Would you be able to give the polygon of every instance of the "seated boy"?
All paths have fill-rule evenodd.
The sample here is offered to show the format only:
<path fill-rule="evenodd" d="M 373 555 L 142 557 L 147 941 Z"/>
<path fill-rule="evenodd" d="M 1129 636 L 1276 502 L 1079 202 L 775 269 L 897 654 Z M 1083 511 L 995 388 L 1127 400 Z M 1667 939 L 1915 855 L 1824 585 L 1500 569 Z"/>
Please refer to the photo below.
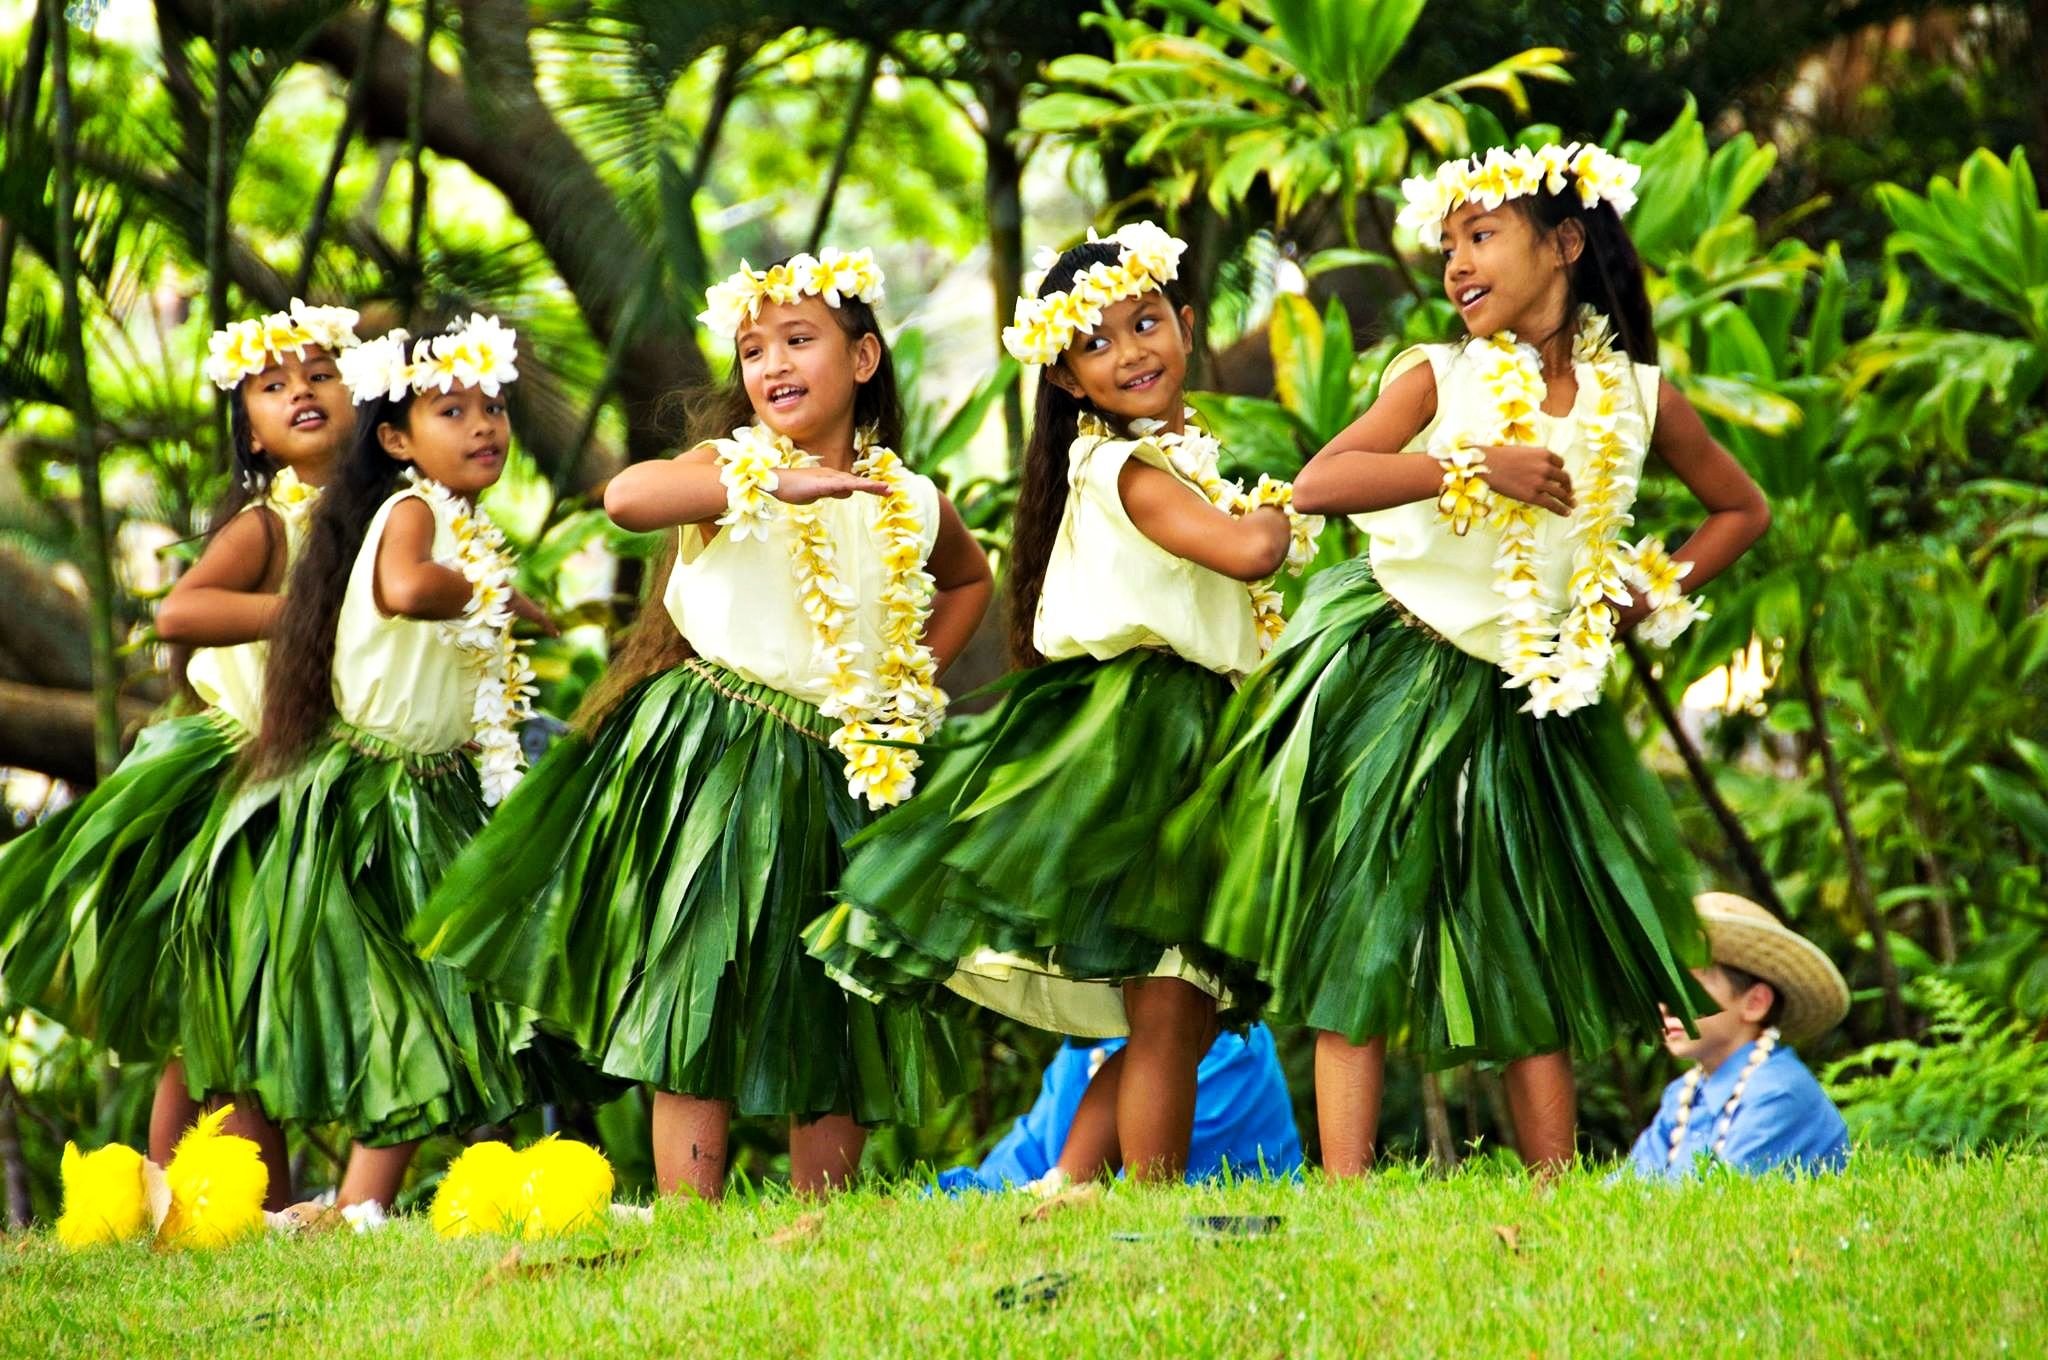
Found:
<path fill-rule="evenodd" d="M 941 1172 L 939 1183 L 947 1191 L 1031 1186 L 1048 1192 L 1120 1167 L 1114 1124 L 1114 1090 L 1107 1077 L 1083 1115 L 1083 1098 L 1097 1072 L 1122 1048 L 1124 1040 L 1070 1039 L 1059 1049 L 1043 1076 L 1039 1098 L 977 1167 L 958 1167 Z M 1245 1035 L 1222 1032 L 1198 1067 L 1196 1108 L 1187 1175 L 1190 1182 L 1217 1176 L 1227 1164 L 1234 1175 L 1249 1177 L 1291 1175 L 1302 1165 L 1302 1153 L 1289 1096 L 1270 1030 L 1254 1024 Z"/>
<path fill-rule="evenodd" d="M 1843 978 L 1824 952 L 1777 921 L 1766 909 L 1730 893 L 1704 893 L 1696 901 L 1714 962 L 1694 975 L 1722 1010 L 1699 1018 L 1695 1038 L 1667 1011 L 1664 1042 L 1668 1051 L 1697 1065 L 1667 1088 L 1657 1116 L 1634 1144 L 1629 1165 L 1642 1176 L 1680 1178 L 1691 1175 L 1703 1156 L 1751 1174 L 1774 1170 L 1808 1174 L 1841 1168 L 1848 1154 L 1847 1130 L 1842 1117 L 1790 1046 L 1824 1035 L 1845 1016 L 1851 999 Z"/>

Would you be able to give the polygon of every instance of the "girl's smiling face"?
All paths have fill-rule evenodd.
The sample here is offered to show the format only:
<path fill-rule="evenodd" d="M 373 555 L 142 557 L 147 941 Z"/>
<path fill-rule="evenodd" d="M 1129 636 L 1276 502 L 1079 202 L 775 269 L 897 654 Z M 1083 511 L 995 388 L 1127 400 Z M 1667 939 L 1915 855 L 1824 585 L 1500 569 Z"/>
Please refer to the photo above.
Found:
<path fill-rule="evenodd" d="M 743 386 L 758 420 L 806 450 L 851 441 L 856 389 L 875 374 L 881 357 L 881 340 L 870 332 L 851 337 L 822 297 L 805 296 L 792 303 L 763 302 L 757 317 L 743 324 L 735 339 Z"/>
<path fill-rule="evenodd" d="M 497 481 L 503 470 L 510 437 L 508 413 L 502 396 L 488 396 L 477 386 L 457 386 L 447 393 L 432 391 L 416 396 L 408 408 L 404 424 L 385 423 L 376 431 L 384 448 L 393 458 L 413 463 L 420 473 L 461 496 L 472 497 Z"/>
<path fill-rule="evenodd" d="M 1584 246 L 1584 234 L 1576 223 L 1567 223 L 1553 231 L 1541 231 L 1529 213 L 1507 203 L 1490 210 L 1478 203 L 1463 203 L 1442 224 L 1444 290 L 1472 335 L 1483 336 L 1510 329 L 1523 339 L 1535 341 L 1562 327 L 1569 295 L 1570 268 Z"/>
<path fill-rule="evenodd" d="M 246 412 L 253 449 L 315 484 L 323 481 L 330 466 L 354 431 L 354 410 L 334 359 L 325 349 L 308 346 L 302 359 L 287 353 L 274 364 L 242 381 L 238 394 Z"/>
<path fill-rule="evenodd" d="M 1164 292 L 1152 291 L 1109 305 L 1092 334 L 1078 336 L 1047 374 L 1061 388 L 1121 422 L 1144 418 L 1178 423 L 1192 344 L 1193 311 L 1188 307 L 1175 308 Z"/>

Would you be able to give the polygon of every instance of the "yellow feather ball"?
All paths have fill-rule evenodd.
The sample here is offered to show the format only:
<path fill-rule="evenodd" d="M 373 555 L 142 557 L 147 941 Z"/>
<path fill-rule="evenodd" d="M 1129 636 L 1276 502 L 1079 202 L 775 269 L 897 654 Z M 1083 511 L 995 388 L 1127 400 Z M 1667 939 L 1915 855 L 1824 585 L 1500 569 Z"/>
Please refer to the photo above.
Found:
<path fill-rule="evenodd" d="M 202 1117 L 179 1141 L 165 1174 L 170 1196 L 170 1209 L 158 1231 L 159 1243 L 173 1247 L 218 1247 L 266 1229 L 263 1203 L 268 1186 L 268 1172 L 254 1141 L 220 1131 L 232 1107 L 225 1106 Z"/>
<path fill-rule="evenodd" d="M 489 1141 L 469 1146 L 451 1162 L 437 1190 L 430 1208 L 430 1219 L 437 1233 L 444 1238 L 459 1238 L 475 1234 L 507 1231 L 519 1196 L 522 1167 L 520 1156 L 503 1142 Z"/>
<path fill-rule="evenodd" d="M 521 1156 L 524 1177 L 517 1209 L 517 1225 L 528 1240 L 604 1223 L 609 1210 L 615 1182 L 613 1170 L 602 1153 L 586 1144 L 550 1136 L 528 1147 Z"/>
<path fill-rule="evenodd" d="M 73 1250 L 145 1236 L 150 1226 L 142 1154 L 128 1147 L 115 1143 L 82 1155 L 74 1144 L 66 1142 L 61 1164 L 64 1208 L 55 1228 L 60 1244 Z"/>

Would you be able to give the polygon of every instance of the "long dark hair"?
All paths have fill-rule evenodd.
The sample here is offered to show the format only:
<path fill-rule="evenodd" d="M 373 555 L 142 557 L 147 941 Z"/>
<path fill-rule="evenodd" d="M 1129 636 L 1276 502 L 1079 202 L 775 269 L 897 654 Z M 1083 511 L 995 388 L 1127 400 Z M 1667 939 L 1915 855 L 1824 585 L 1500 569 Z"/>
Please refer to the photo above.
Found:
<path fill-rule="evenodd" d="M 1646 293 L 1644 267 L 1618 212 L 1604 200 L 1588 209 L 1570 185 L 1559 193 L 1544 192 L 1512 200 L 1540 230 L 1553 231 L 1567 222 L 1578 222 L 1584 236 L 1584 247 L 1568 273 L 1567 326 L 1580 305 L 1589 305 L 1609 319 L 1620 347 L 1637 363 L 1656 364 L 1658 349 L 1651 307 Z"/>
<path fill-rule="evenodd" d="M 383 425 L 408 428 L 415 396 L 409 391 L 396 400 L 383 395 L 359 408 L 353 440 L 317 504 L 303 547 L 291 571 L 266 661 L 261 728 L 248 757 L 258 777 L 284 772 L 318 740 L 335 714 L 332 691 L 337 621 L 350 578 L 371 521 L 385 500 L 399 489 L 406 464 L 386 453 L 378 434 Z"/>
<path fill-rule="evenodd" d="M 671 529 L 645 577 L 643 598 L 638 614 L 619 643 L 599 680 L 592 686 L 571 721 L 581 732 L 594 732 L 628 692 L 649 677 L 674 668 L 693 654 L 667 611 L 663 597 L 678 554 L 678 534 Z M 890 350 L 872 306 L 856 298 L 844 295 L 836 308 L 828 308 L 850 341 L 872 333 L 881 347 L 877 370 L 855 389 L 854 426 L 878 444 L 903 452 L 904 417 Z M 683 397 L 686 414 L 686 448 L 730 436 L 733 430 L 755 423 L 757 417 L 745 388 L 742 367 L 736 356 L 726 383 L 708 385 Z M 768 267 L 786 263 L 787 256 Z"/>
<path fill-rule="evenodd" d="M 1083 413 L 1111 419 L 1084 399 L 1074 396 L 1044 375 L 1037 386 L 1032 427 L 1026 445 L 1005 575 L 1010 651 L 1017 666 L 1039 666 L 1045 659 L 1034 643 L 1034 622 L 1049 560 L 1067 504 L 1070 451 Z M 1098 263 L 1115 265 L 1122 251 L 1114 241 L 1088 241 L 1066 250 L 1046 273 L 1036 296 L 1069 290 L 1077 277 Z M 1188 303 L 1185 292 L 1176 281 L 1165 286 L 1163 292 L 1176 314 Z"/>

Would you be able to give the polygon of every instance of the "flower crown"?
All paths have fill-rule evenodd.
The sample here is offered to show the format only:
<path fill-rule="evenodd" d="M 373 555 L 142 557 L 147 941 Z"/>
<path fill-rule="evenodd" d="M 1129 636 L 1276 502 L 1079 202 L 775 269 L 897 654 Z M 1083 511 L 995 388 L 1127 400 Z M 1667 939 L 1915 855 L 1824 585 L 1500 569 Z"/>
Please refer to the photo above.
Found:
<path fill-rule="evenodd" d="M 202 371 L 221 391 L 233 391 L 245 378 L 256 375 L 281 360 L 287 352 L 302 360 L 307 346 L 318 346 L 337 356 L 360 343 L 354 331 L 360 315 L 354 309 L 332 306 L 311 306 L 294 297 L 287 311 L 236 321 L 212 335 Z"/>
<path fill-rule="evenodd" d="M 501 386 L 518 378 L 516 332 L 501 325 L 496 317 L 473 313 L 466 322 L 451 322 L 445 334 L 413 340 L 404 329 L 395 329 L 346 353 L 339 361 L 342 378 L 358 405 L 384 397 L 397 401 L 409 393 L 448 392 L 458 385 L 480 387 L 487 396 L 498 396 Z"/>
<path fill-rule="evenodd" d="M 1092 334 L 1107 306 L 1162 287 L 1178 277 L 1180 258 L 1187 244 L 1148 220 L 1122 226 L 1105 240 L 1120 247 L 1117 263 L 1097 263 L 1078 274 L 1069 290 L 1034 297 L 1036 286 L 1060 257 L 1060 253 L 1043 249 L 1034 261 L 1038 271 L 1025 281 L 1025 294 L 1017 299 L 1013 324 L 1001 332 L 1005 349 L 1022 363 L 1044 365 L 1054 363 L 1078 335 Z M 1098 240 L 1092 227 L 1087 240 Z"/>
<path fill-rule="evenodd" d="M 755 270 L 743 259 L 737 271 L 707 291 L 706 308 L 697 318 L 723 339 L 733 340 L 744 323 L 757 317 L 763 302 L 792 303 L 805 296 L 819 296 L 835 309 L 849 296 L 872 306 L 884 297 L 884 277 L 869 248 L 848 254 L 827 246 L 818 257 L 803 252 L 765 270 Z"/>
<path fill-rule="evenodd" d="M 1430 176 L 1404 179 L 1401 190 L 1406 201 L 1396 224 L 1413 228 L 1423 246 L 1433 249 L 1440 245 L 1442 220 L 1464 203 L 1477 201 L 1490 211 L 1506 200 L 1544 192 L 1557 194 L 1572 186 L 1587 210 L 1604 201 L 1625 216 L 1638 200 L 1634 191 L 1641 168 L 1591 143 L 1550 144 L 1537 150 L 1492 148 L 1482 156 L 1446 161 Z"/>

